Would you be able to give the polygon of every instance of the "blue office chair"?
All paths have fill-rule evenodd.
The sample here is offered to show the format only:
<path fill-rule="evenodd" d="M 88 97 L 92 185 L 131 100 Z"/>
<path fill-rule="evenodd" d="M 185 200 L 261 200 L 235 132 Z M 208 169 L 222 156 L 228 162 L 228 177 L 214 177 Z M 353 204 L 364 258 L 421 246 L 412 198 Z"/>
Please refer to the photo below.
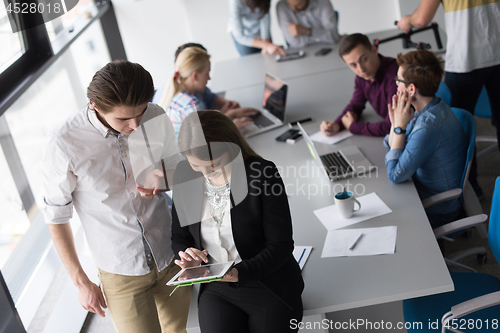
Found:
<path fill-rule="evenodd" d="M 486 118 L 491 118 L 491 109 L 488 96 L 485 87 L 483 86 L 482 90 L 478 99 L 475 109 L 474 114 L 479 117 Z M 498 145 L 497 138 L 493 136 L 480 136 L 476 138 L 476 142 L 483 142 L 494 143 L 488 147 L 477 153 L 477 160 L 482 158 L 490 153 L 498 150 Z"/>
<path fill-rule="evenodd" d="M 466 110 L 457 108 L 452 108 L 455 114 L 460 121 L 469 140 L 469 144 L 467 152 L 466 167 L 461 182 L 462 196 L 462 200 L 465 212 L 467 216 L 471 216 L 483 214 L 482 208 L 478 198 L 468 180 L 474 152 L 476 139 L 476 129 L 474 117 Z M 477 230 L 482 238 L 487 238 L 487 234 L 485 224 Z"/>
<path fill-rule="evenodd" d="M 452 99 L 451 92 L 448 87 L 443 80 L 442 82 L 441 80 L 437 93 L 436 91 L 436 96 L 439 97 L 441 97 L 446 104 L 451 107 L 451 103 Z"/>
<path fill-rule="evenodd" d="M 468 111 L 456 108 L 451 108 L 459 120 L 469 141 L 467 152 L 465 167 L 463 173 L 460 188 L 458 188 L 439 193 L 426 199 L 422 200 L 423 207 L 426 208 L 439 203 L 460 197 L 466 214 L 468 218 L 449 223 L 434 230 L 436 238 L 442 238 L 450 240 L 450 236 L 454 236 L 464 233 L 465 229 L 476 227 L 479 233 L 482 238 L 487 238 L 486 223 L 487 215 L 483 214 L 482 208 L 477 196 L 468 181 L 468 178 L 474 153 L 476 132 L 475 119 Z M 457 261 L 465 257 L 476 254 L 478 262 L 484 262 L 486 259 L 486 249 L 483 247 L 476 247 L 458 252 L 445 258 L 446 264 L 457 266 L 474 271 L 472 268 L 459 264 Z"/>
<path fill-rule="evenodd" d="M 408 323 L 423 323 L 422 327 L 418 329 L 411 327 L 406 330 L 410 333 L 415 332 L 421 333 L 428 332 L 436 333 L 438 327 L 443 333 L 447 330 L 443 325 L 448 325 L 452 328 L 459 328 L 453 332 L 461 332 L 461 326 L 469 332 L 491 332 L 497 331 L 490 325 L 495 322 L 500 326 L 500 280 L 490 275 L 478 273 L 462 273 L 450 273 L 454 283 L 455 291 L 412 299 L 403 301 L 404 320 Z M 494 193 L 491 206 L 489 234 L 489 243 L 495 257 L 500 263 L 500 176 L 496 181 Z"/>
<path fill-rule="evenodd" d="M 467 138 L 469 139 L 466 162 L 460 186 L 459 188 L 440 193 L 423 200 L 422 203 L 425 209 L 426 208 L 442 202 L 461 197 L 464 203 L 464 198 L 462 195 L 464 191 L 464 187 L 467 183 L 474 152 L 476 133 L 476 129 L 474 117 L 470 113 L 465 110 L 456 108 L 451 108 L 461 123 Z M 478 213 L 481 214 L 482 212 L 475 212 L 467 213 L 468 216 L 475 215 Z"/>

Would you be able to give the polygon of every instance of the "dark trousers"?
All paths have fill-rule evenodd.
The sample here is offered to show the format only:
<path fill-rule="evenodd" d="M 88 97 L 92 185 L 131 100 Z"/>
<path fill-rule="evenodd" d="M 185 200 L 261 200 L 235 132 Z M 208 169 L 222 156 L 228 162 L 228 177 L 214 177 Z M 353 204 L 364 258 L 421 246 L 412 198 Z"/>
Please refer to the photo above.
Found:
<path fill-rule="evenodd" d="M 433 229 L 439 227 L 443 225 L 466 217 L 465 211 L 464 211 L 463 207 L 460 207 L 457 211 L 445 214 L 440 214 L 430 213 L 426 211 L 426 214 Z"/>
<path fill-rule="evenodd" d="M 452 106 L 464 109 L 474 114 L 474 110 L 481 91 L 484 84 L 488 94 L 492 115 L 492 123 L 497 129 L 497 137 L 500 142 L 500 78 L 500 65 L 479 69 L 466 73 L 460 73 L 446 72 L 445 81 L 451 92 L 452 96 Z M 469 178 L 470 183 L 473 187 L 477 187 L 477 165 L 475 156 L 474 155 Z"/>
<path fill-rule="evenodd" d="M 237 42 L 233 35 L 231 33 L 233 40 L 238 52 L 239 52 L 240 56 L 243 56 L 261 52 L 261 49 L 253 47 L 248 47 L 250 46 L 243 45 Z"/>
<path fill-rule="evenodd" d="M 303 312 L 301 297 L 298 293 L 295 304 L 288 304 L 294 308 L 291 309 L 282 301 L 259 282 L 252 282 L 243 287 L 235 288 L 230 287 L 228 283 L 222 282 L 214 282 L 201 285 L 198 307 L 200 328 L 202 333 L 266 333 L 297 332 L 297 329 L 292 330 L 291 322 L 298 323 L 302 320 Z"/>

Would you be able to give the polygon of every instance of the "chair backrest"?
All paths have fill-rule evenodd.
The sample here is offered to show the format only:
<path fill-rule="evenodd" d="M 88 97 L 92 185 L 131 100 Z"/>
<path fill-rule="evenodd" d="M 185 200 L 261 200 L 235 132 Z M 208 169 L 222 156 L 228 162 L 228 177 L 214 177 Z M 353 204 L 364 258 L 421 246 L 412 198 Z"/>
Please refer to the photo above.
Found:
<path fill-rule="evenodd" d="M 500 176 L 496 179 L 491 206 L 489 222 L 488 238 L 490 247 L 498 263 L 500 263 Z"/>
<path fill-rule="evenodd" d="M 488 95 L 484 86 L 483 86 L 482 90 L 479 96 L 475 109 L 474 114 L 480 117 L 487 118 L 491 118 L 491 109 L 489 101 Z"/>
<path fill-rule="evenodd" d="M 436 96 L 442 98 L 445 103 L 449 106 L 451 107 L 451 101 L 452 99 L 451 92 L 445 82 L 441 81 L 437 93 L 436 91 Z"/>
<path fill-rule="evenodd" d="M 476 136 L 476 125 L 475 120 L 471 113 L 463 109 L 457 108 L 451 108 L 459 120 L 464 130 L 466 136 L 469 140 L 469 143 L 467 151 L 467 157 L 464 171 L 461 183 L 461 187 L 463 190 L 465 182 L 468 178 L 474 152 Z"/>

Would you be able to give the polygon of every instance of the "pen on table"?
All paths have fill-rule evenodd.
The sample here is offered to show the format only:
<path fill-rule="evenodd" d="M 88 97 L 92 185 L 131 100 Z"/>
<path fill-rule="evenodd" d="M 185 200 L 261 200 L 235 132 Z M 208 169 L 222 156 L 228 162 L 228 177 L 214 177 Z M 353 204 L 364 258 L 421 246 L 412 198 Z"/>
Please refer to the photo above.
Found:
<path fill-rule="evenodd" d="M 307 122 L 312 121 L 312 118 L 308 117 L 310 118 L 307 118 L 300 120 L 288 123 L 289 127 L 296 125 L 298 123 L 302 123 L 300 124 Z"/>
<path fill-rule="evenodd" d="M 301 261 L 301 260 L 303 257 L 306 251 L 306 249 L 303 249 L 302 253 L 298 261 L 299 266 Z"/>
<path fill-rule="evenodd" d="M 353 250 L 357 244 L 364 234 L 365 233 L 361 233 L 356 239 L 353 244 L 349 247 L 349 250 Z"/>
<path fill-rule="evenodd" d="M 328 132 L 332 132 L 327 128 L 323 131 Z M 324 120 L 324 122 L 325 122 L 325 121 Z"/>

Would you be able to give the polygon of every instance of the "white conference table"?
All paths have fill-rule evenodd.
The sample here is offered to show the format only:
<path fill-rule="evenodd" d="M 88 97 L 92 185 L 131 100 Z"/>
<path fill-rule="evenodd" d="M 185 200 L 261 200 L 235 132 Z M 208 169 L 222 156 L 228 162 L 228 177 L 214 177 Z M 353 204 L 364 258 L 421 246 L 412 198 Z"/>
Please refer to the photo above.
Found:
<path fill-rule="evenodd" d="M 303 48 L 305 54 L 304 58 L 280 62 L 276 62 L 275 57 L 271 55 L 256 54 L 229 60 L 215 64 L 209 86 L 212 91 L 217 92 L 240 88 L 263 83 L 265 73 L 270 73 L 281 79 L 286 81 L 290 78 L 310 75 L 320 73 L 324 71 L 331 71 L 344 68 L 345 64 L 342 59 L 338 56 L 338 47 L 334 45 L 318 45 L 320 44 Z M 324 56 L 314 56 L 314 53 L 323 47 L 328 47 L 333 48 L 331 52 Z"/>
<path fill-rule="evenodd" d="M 304 315 L 324 313 L 401 300 L 454 290 L 453 284 L 429 223 L 412 181 L 394 185 L 388 181 L 384 158 L 387 150 L 382 145 L 382 138 L 362 136 L 354 136 L 334 146 L 316 143 L 320 154 L 333 151 L 338 147 L 356 145 L 379 170 L 361 178 L 352 178 L 332 183 L 326 180 L 313 161 L 302 138 L 292 145 L 274 141 L 276 137 L 287 129 L 283 127 L 253 137 L 248 140 L 252 147 L 265 158 L 274 161 L 279 168 L 286 186 L 293 218 L 295 245 L 313 245 L 313 250 L 303 270 L 305 289 L 303 295 Z M 320 258 L 327 231 L 314 214 L 314 210 L 334 204 L 333 194 L 342 190 L 344 185 L 358 194 L 375 192 L 392 209 L 392 213 L 353 225 L 345 228 L 358 228 L 396 225 L 398 229 L 395 255 L 331 258 Z M 311 116 L 315 122 L 304 124 L 305 129 L 310 135 L 319 130 L 319 124 L 322 119 L 335 119 L 349 101 L 352 94 L 354 75 L 350 69 L 346 69 L 287 80 L 289 87 L 287 115 L 291 121 Z M 243 105 L 258 107 L 263 89 L 263 84 L 226 91 L 226 97 L 238 101 Z M 369 107 L 363 114 L 363 119 L 375 122 L 382 119 Z"/>
<path fill-rule="evenodd" d="M 412 181 L 394 185 L 388 181 L 385 160 L 386 151 L 380 137 L 354 136 L 333 146 L 316 143 L 320 155 L 350 145 L 356 145 L 377 168 L 377 172 L 373 172 L 362 178 L 352 178 L 331 183 L 323 177 L 308 151 L 304 141 L 300 139 L 293 145 L 277 142 L 274 138 L 287 130 L 286 126 L 253 137 L 248 140 L 252 147 L 265 158 L 276 162 L 287 188 L 293 221 L 295 245 L 313 245 L 313 250 L 302 272 L 305 283 L 303 295 L 304 315 L 320 314 L 401 300 L 454 290 L 453 283 Z M 213 81 L 211 87 L 213 91 L 225 91 L 225 97 L 237 101 L 243 106 L 261 107 L 265 73 L 270 72 L 285 80 L 289 86 L 286 123 L 311 116 L 314 122 L 304 124 L 305 129 L 310 135 L 318 131 L 321 120 L 334 120 L 350 100 L 354 85 L 354 74 L 338 56 L 336 48 L 326 57 L 314 57 L 313 52 L 323 46 L 318 45 L 306 48 L 306 58 L 276 64 L 270 56 L 252 55 L 216 64 L 214 74 L 218 81 Z M 358 194 L 374 192 L 392 209 L 392 213 L 355 224 L 345 228 L 360 228 L 396 225 L 398 229 L 395 254 L 387 255 L 333 258 L 320 258 L 327 231 L 314 214 L 314 210 L 334 204 L 333 193 L 341 190 L 344 185 Z M 394 56 L 403 49 L 401 39 L 380 45 L 380 53 Z M 362 120 L 375 122 L 381 120 L 368 103 Z M 193 296 L 188 328 L 197 326 L 196 302 Z M 394 30 L 371 35 L 370 39 L 391 36 L 398 32 Z M 427 30 L 428 39 L 413 37 L 414 41 L 433 42 L 432 32 Z"/>
<path fill-rule="evenodd" d="M 338 45 L 324 45 L 319 44 L 302 48 L 306 54 L 305 58 L 280 62 L 276 62 L 274 56 L 268 55 L 255 54 L 225 61 L 213 64 L 212 78 L 209 82 L 210 89 L 215 92 L 221 92 L 250 86 L 263 83 L 265 73 L 270 73 L 285 81 L 294 78 L 305 76 L 314 75 L 346 68 L 346 63 L 338 56 Z M 402 45 L 402 39 L 396 40 L 384 43 L 379 46 L 379 51 L 382 55 L 395 57 L 400 52 L 407 53 L 410 49 L 403 50 Z M 438 51 L 432 30 L 428 30 L 411 36 L 412 42 L 418 42 L 422 41 L 431 44 L 432 50 Z M 374 39 L 382 39 L 399 34 L 402 31 L 395 29 L 372 33 L 367 35 L 372 43 Z M 324 47 L 332 48 L 331 52 L 325 56 L 314 56 L 315 52 Z M 443 45 L 446 45 L 446 35 L 441 28 L 440 33 Z"/>

